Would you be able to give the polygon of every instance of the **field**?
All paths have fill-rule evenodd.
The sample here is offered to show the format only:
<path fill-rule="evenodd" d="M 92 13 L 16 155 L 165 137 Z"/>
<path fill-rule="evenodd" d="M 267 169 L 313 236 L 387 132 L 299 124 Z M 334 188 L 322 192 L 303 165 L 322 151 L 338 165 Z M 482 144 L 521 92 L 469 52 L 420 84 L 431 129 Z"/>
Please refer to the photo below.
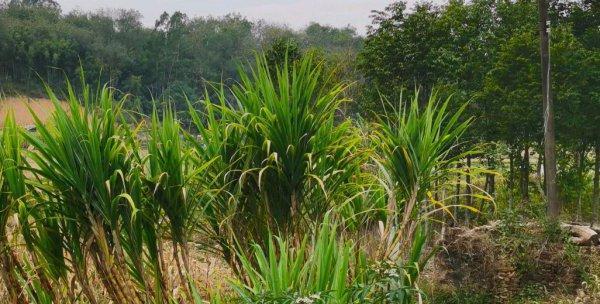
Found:
<path fill-rule="evenodd" d="M 50 118 L 54 109 L 53 103 L 48 99 L 17 97 L 9 97 L 0 99 L 0 128 L 3 128 L 5 123 L 5 119 L 10 112 L 14 113 L 15 121 L 17 125 L 24 127 L 31 127 L 35 125 L 35 121 L 31 112 L 34 112 L 39 119 L 44 122 Z"/>

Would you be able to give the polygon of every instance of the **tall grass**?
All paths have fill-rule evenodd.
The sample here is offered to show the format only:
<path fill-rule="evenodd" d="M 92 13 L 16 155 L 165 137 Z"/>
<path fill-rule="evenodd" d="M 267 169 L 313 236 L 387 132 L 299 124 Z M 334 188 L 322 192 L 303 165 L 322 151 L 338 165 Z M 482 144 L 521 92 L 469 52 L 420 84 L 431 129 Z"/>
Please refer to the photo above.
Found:
<path fill-rule="evenodd" d="M 23 267 L 17 258 L 9 239 L 9 233 L 7 225 L 11 216 L 15 213 L 20 199 L 24 196 L 26 191 L 23 175 L 19 167 L 21 164 L 21 139 L 13 115 L 9 114 L 6 118 L 5 125 L 0 136 L 0 256 L 2 267 L 0 273 L 9 293 L 8 297 L 11 302 L 25 301 L 24 295 L 24 291 L 18 281 L 18 277 L 25 275 Z"/>
<path fill-rule="evenodd" d="M 148 178 L 152 192 L 151 202 L 158 204 L 153 208 L 155 221 L 160 221 L 160 212 L 162 211 L 169 228 L 169 235 L 172 240 L 173 252 L 173 258 L 176 263 L 181 284 L 185 287 L 187 294 L 191 298 L 191 288 L 187 284 L 190 270 L 189 261 L 189 247 L 188 242 L 194 223 L 194 219 L 197 215 L 197 209 L 199 205 L 194 199 L 189 197 L 190 188 L 194 186 L 192 179 L 197 172 L 190 160 L 190 155 L 183 142 L 181 129 L 172 110 L 168 108 L 163 111 L 162 121 L 159 121 L 158 114 L 154 111 L 150 132 L 150 138 L 148 146 Z M 191 191 L 193 195 L 199 195 L 200 192 Z M 160 267 L 156 267 L 156 272 L 160 271 Z M 153 240 L 153 242 L 160 242 L 160 240 Z"/>
<path fill-rule="evenodd" d="M 129 195 L 130 188 L 136 186 L 134 157 L 126 137 L 126 126 L 119 123 L 120 104 L 113 105 L 112 92 L 105 87 L 94 96 L 89 88 L 84 89 L 81 102 L 69 84 L 68 89 L 68 109 L 63 109 L 58 99 L 50 89 L 48 93 L 55 104 L 51 125 L 46 125 L 36 118 L 37 136 L 26 134 L 28 141 L 36 150 L 29 156 L 36 165 L 28 169 L 44 182 L 38 186 L 46 198 L 60 220 L 58 226 L 62 239 L 63 249 L 67 255 L 77 279 L 90 303 L 95 301 L 90 286 L 87 261 L 91 259 L 95 269 L 101 276 L 104 287 L 116 303 L 142 302 L 144 296 L 134 287 L 135 283 L 143 283 L 137 265 L 126 263 L 134 256 L 141 257 L 141 246 L 124 246 L 123 240 L 131 241 L 137 238 L 132 235 L 142 227 L 130 227 L 138 222 L 133 220 L 140 207 Z M 135 282 L 128 269 L 140 280 Z"/>
<path fill-rule="evenodd" d="M 247 72 L 240 70 L 240 82 L 229 90 L 218 87 L 200 103 L 200 111 L 189 101 L 193 130 L 184 130 L 170 106 L 153 113 L 147 127 L 144 121 L 133 125 L 123 117 L 123 100 L 115 100 L 112 89 L 103 86 L 94 90 L 85 84 L 79 94 L 68 84 L 63 99 L 48 88 L 48 94 L 55 106 L 51 120 L 45 123 L 36 118 L 37 133 L 21 131 L 9 115 L 0 136 L 0 274 L 12 303 L 201 303 L 191 264 L 192 248 L 219 253 L 237 276 L 233 280 L 234 297 L 245 303 L 412 303 L 420 299 L 419 274 L 433 252 L 428 246 L 428 216 L 449 207 L 430 195 L 455 173 L 452 164 L 471 152 L 460 140 L 471 120 L 460 120 L 464 107 L 450 114 L 448 101 L 439 101 L 435 95 L 420 109 L 417 96 L 406 106 L 398 108 L 364 130 L 338 115 L 346 85 L 332 82 L 310 54 L 296 61 L 273 68 L 261 55 Z"/>
<path fill-rule="evenodd" d="M 268 244 L 264 249 L 256 243 L 252 247 L 253 259 L 255 263 L 245 254 L 240 252 L 243 266 L 247 273 L 248 279 L 248 284 L 236 284 L 235 289 L 244 303 L 351 303 L 354 296 L 354 288 L 361 274 L 351 272 L 351 263 L 356 259 L 353 242 L 338 238 L 338 225 L 332 222 L 327 215 L 318 229 L 310 236 L 306 235 L 298 247 L 294 247 L 286 240 L 280 237 L 270 236 Z"/>
<path fill-rule="evenodd" d="M 20 215 L 24 238 L 37 263 L 35 267 L 45 268 L 53 283 L 49 288 L 55 301 L 76 300 L 69 282 L 71 273 L 88 302 L 97 303 L 97 286 L 92 286 L 91 278 L 94 273 L 101 279 L 103 289 L 114 303 L 164 303 L 176 300 L 174 281 L 168 274 L 163 240 L 167 237 L 173 239 L 172 256 L 179 274 L 179 284 L 185 291 L 183 298 L 192 299 L 189 283 L 189 258 L 187 241 L 190 234 L 195 206 L 187 197 L 188 181 L 194 172 L 181 141 L 181 130 L 171 111 L 166 111 L 161 123 L 154 115 L 151 125 L 147 156 L 141 155 L 136 133 L 138 128 L 131 129 L 122 115 L 123 100 L 115 100 L 111 89 L 104 87 L 94 92 L 87 85 L 79 95 L 67 84 L 66 110 L 52 90 L 47 91 L 56 106 L 51 120 L 47 125 L 36 118 L 37 134 L 23 133 L 34 150 L 28 156 L 33 164 L 25 169 L 31 173 L 32 193 L 36 198 L 21 208 Z"/>
<path fill-rule="evenodd" d="M 329 86 L 320 66 L 312 62 L 312 58 L 309 56 L 290 67 L 285 63 L 281 68 L 277 67 L 275 77 L 271 77 L 265 58 L 259 58 L 256 65 L 249 74 L 241 73 L 241 84 L 233 88 L 233 93 L 241 113 L 240 122 L 245 127 L 247 153 L 252 156 L 251 167 L 247 172 L 253 180 L 251 184 L 263 203 L 277 223 L 283 228 L 301 221 L 307 217 L 321 216 L 328 208 L 328 199 L 348 177 L 354 163 L 353 147 L 357 145 L 358 139 L 349 132 L 350 122 L 335 123 L 335 114 L 341 103 L 346 101 L 340 96 L 345 87 L 341 85 Z"/>
<path fill-rule="evenodd" d="M 456 173 L 455 164 L 467 155 L 474 153 L 472 149 L 465 147 L 461 141 L 463 135 L 471 123 L 471 119 L 461 119 L 466 103 L 451 114 L 449 108 L 450 98 L 440 102 L 435 93 L 430 96 L 428 102 L 420 108 L 418 92 L 408 103 L 400 99 L 398 107 L 391 107 L 391 112 L 379 117 L 374 126 L 373 139 L 378 151 L 376 161 L 380 166 L 381 181 L 388 194 L 388 221 L 383 236 L 385 240 L 380 244 L 380 258 L 385 259 L 399 254 L 399 250 L 411 246 L 412 236 L 419 228 L 421 220 L 426 219 L 428 215 L 439 211 L 447 212 L 449 207 L 443 202 L 435 200 L 432 194 Z"/>
<path fill-rule="evenodd" d="M 252 239 L 252 235 L 261 225 L 252 227 L 253 218 L 248 218 L 246 213 L 239 209 L 240 205 L 239 193 L 243 192 L 242 186 L 238 182 L 247 165 L 247 159 L 240 148 L 244 146 L 243 126 L 237 123 L 234 109 L 230 108 L 226 101 L 225 93 L 222 88 L 219 92 L 218 103 L 208 98 L 202 103 L 205 111 L 201 113 L 197 112 L 189 101 L 191 116 L 196 134 L 187 134 L 186 138 L 193 150 L 192 161 L 198 166 L 206 166 L 203 174 L 197 176 L 197 183 L 203 185 L 206 195 L 195 197 L 202 209 L 203 225 L 198 225 L 198 230 L 208 239 L 214 241 L 205 243 L 205 248 L 215 247 L 232 268 L 234 272 L 239 274 L 239 267 L 233 247 L 237 241 L 244 242 L 245 239 Z"/>
<path fill-rule="evenodd" d="M 207 169 L 210 187 L 213 191 L 208 198 L 205 214 L 213 235 L 219 239 L 225 257 L 239 270 L 239 263 L 230 249 L 241 243 L 247 249 L 252 242 L 267 245 L 269 231 L 280 231 L 285 234 L 295 236 L 295 242 L 300 243 L 302 231 L 313 227 L 323 215 L 337 203 L 355 195 L 353 188 L 362 163 L 366 158 L 360 147 L 360 139 L 348 120 L 336 121 L 336 111 L 345 100 L 341 95 L 346 86 L 339 84 L 330 85 L 327 75 L 322 75 L 322 67 L 309 56 L 293 63 L 286 63 L 281 67 L 269 67 L 265 57 L 258 56 L 255 64 L 247 72 L 240 70 L 241 81 L 228 92 L 222 88 L 217 90 L 214 98 L 205 100 L 202 104 L 204 111 L 198 112 L 190 106 L 190 113 L 199 136 L 188 136 L 193 142 L 198 163 L 211 162 Z"/>

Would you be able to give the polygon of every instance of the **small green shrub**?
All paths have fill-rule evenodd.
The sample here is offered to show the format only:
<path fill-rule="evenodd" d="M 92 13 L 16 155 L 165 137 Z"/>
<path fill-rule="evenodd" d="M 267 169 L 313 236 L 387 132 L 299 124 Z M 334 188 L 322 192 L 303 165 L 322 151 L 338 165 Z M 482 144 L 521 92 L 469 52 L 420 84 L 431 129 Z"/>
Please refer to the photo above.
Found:
<path fill-rule="evenodd" d="M 247 275 L 246 279 L 247 283 L 238 282 L 234 286 L 242 302 L 247 303 L 350 303 L 353 295 L 353 288 L 361 274 L 362 269 L 357 265 L 355 260 L 360 253 L 356 252 L 352 243 L 338 238 L 338 226 L 330 221 L 327 215 L 318 229 L 311 237 L 306 237 L 299 245 L 295 246 L 282 238 L 271 235 L 268 245 L 265 249 L 255 243 L 252 247 L 252 257 L 240 252 L 240 257 L 244 271 Z"/>
<path fill-rule="evenodd" d="M 331 304 L 354 303 L 398 303 L 407 304 L 417 302 L 425 297 L 418 286 L 418 279 L 421 271 L 430 256 L 424 255 L 426 235 L 425 230 L 419 228 L 407 257 L 382 262 L 369 259 L 367 254 L 354 244 L 340 236 L 337 224 L 326 215 L 323 222 L 311 238 L 307 237 L 297 245 L 278 237 L 272 236 L 266 249 L 254 243 L 250 255 L 239 252 L 244 271 L 247 275 L 233 285 L 242 303 L 324 303 Z"/>

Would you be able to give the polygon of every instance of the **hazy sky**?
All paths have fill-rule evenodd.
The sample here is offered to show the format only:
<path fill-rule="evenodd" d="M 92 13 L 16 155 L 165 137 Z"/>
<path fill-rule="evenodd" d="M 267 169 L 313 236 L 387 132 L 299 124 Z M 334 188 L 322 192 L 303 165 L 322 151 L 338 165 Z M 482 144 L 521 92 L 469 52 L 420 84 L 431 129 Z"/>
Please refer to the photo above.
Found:
<path fill-rule="evenodd" d="M 251 20 L 263 19 L 273 23 L 286 24 L 296 29 L 302 28 L 312 21 L 339 27 L 349 25 L 355 27 L 360 34 L 364 34 L 366 25 L 370 23 L 369 17 L 371 10 L 380 10 L 393 1 L 389 0 L 254 0 L 176 0 L 172 1 L 162 0 L 89 0 L 85 1 L 67 0 L 58 0 L 64 13 L 75 9 L 86 11 L 100 9 L 113 8 L 136 9 L 144 16 L 144 24 L 151 26 L 163 11 L 171 12 L 179 10 L 191 17 L 211 15 L 218 16 L 234 12 L 247 17 Z"/>

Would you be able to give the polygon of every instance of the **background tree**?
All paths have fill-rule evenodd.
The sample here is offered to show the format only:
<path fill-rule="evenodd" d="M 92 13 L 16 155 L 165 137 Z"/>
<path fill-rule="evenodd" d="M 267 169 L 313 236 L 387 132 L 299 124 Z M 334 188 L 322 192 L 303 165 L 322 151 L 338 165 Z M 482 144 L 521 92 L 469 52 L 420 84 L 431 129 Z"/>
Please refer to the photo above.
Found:
<path fill-rule="evenodd" d="M 292 39 L 297 42 L 298 53 L 313 49 L 321 50 L 330 58 L 341 58 L 331 64 L 338 64 L 357 53 L 362 40 L 351 27 L 337 28 L 313 23 L 305 29 L 297 31 L 281 26 L 269 24 L 263 21 L 251 22 L 239 15 L 231 14 L 220 17 L 206 17 L 190 18 L 181 12 L 165 13 L 158 17 L 153 28 L 142 26 L 140 12 L 129 10 L 105 10 L 93 12 L 83 12 L 75 11 L 63 14 L 57 5 L 50 5 L 45 2 L 29 2 L 13 1 L 0 7 L 0 79 L 3 93 L 43 96 L 40 78 L 52 86 L 61 85 L 66 78 L 77 79 L 81 66 L 89 79 L 97 79 L 108 83 L 122 92 L 132 94 L 133 106 L 148 114 L 152 108 L 151 99 L 171 100 L 179 111 L 185 107 L 181 102 L 185 96 L 193 100 L 202 95 L 206 82 L 223 82 L 228 85 L 238 82 L 237 67 L 251 58 L 256 51 L 276 48 L 279 40 Z"/>

